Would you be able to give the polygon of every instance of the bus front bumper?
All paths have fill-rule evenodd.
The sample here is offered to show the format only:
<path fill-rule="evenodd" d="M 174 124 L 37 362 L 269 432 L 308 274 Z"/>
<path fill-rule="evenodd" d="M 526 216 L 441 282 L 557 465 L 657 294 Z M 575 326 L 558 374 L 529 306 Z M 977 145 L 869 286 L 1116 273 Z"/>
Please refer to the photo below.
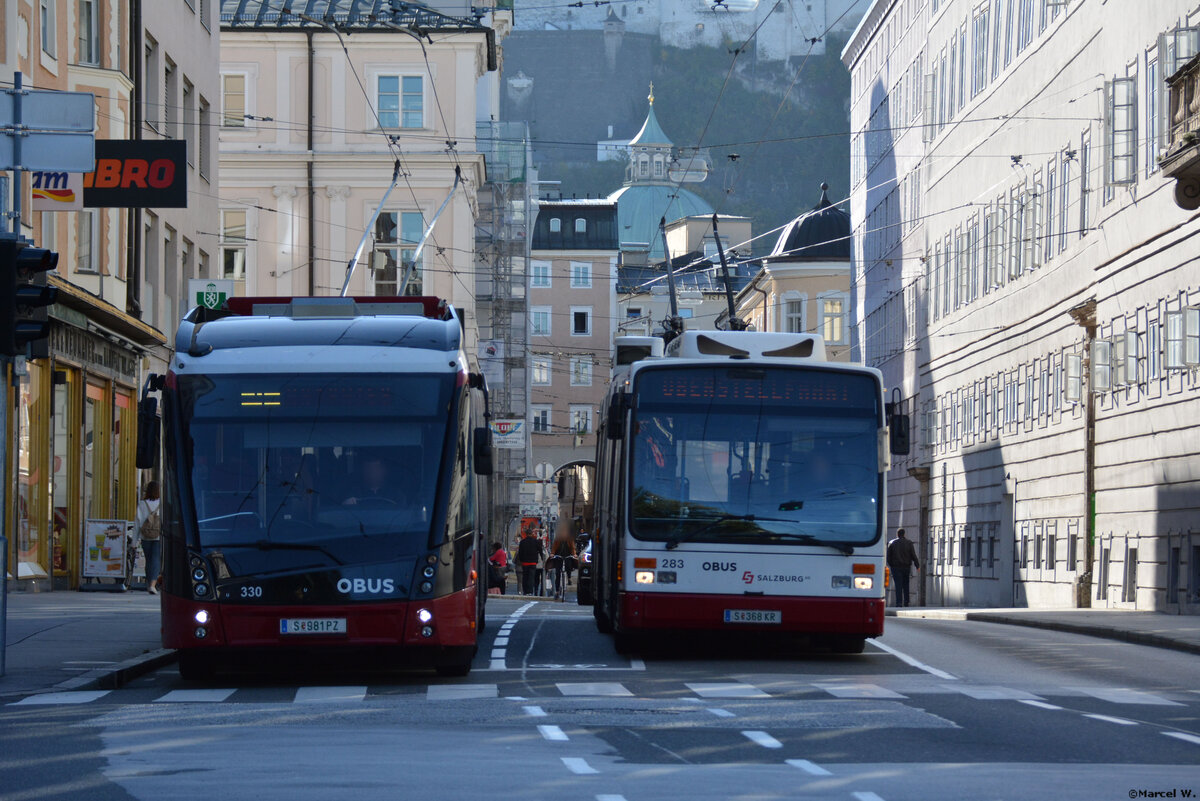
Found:
<path fill-rule="evenodd" d="M 849 598 L 682 594 L 625 592 L 620 595 L 620 625 L 623 630 L 686 630 L 784 632 L 799 634 L 830 634 L 875 637 L 882 635 L 885 603 L 882 598 Z M 776 623 L 727 622 L 727 611 L 773 612 Z"/>

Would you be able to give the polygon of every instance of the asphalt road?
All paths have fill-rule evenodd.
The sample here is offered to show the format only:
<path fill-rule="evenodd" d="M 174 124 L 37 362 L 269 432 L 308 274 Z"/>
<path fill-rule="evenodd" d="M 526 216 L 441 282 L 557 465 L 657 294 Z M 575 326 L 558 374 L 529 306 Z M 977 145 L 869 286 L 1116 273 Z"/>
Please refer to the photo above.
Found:
<path fill-rule="evenodd" d="M 843 799 L 853 801 L 952 799 L 1114 799 L 1200 796 L 1200 664 L 1196 656 L 1076 635 L 986 623 L 888 619 L 886 635 L 859 656 L 836 655 L 763 641 L 659 641 L 643 653 L 623 657 L 595 629 L 588 610 L 574 605 L 504 600 L 489 603 L 489 626 L 472 673 L 464 679 L 441 679 L 428 672 L 388 673 L 296 665 L 285 675 L 226 675 L 209 684 L 186 684 L 168 667 L 112 692 L 30 698 L 0 708 L 0 799 L 252 799 L 259 801 L 498 798 L 603 801 L 665 799 Z"/>

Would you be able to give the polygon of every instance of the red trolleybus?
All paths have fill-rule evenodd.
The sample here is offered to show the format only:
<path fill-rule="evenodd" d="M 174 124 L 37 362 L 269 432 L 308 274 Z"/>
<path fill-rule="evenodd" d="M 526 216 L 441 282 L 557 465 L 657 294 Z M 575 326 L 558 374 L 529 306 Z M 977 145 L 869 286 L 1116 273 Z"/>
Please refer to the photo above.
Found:
<path fill-rule="evenodd" d="M 598 432 L 594 611 L 600 630 L 614 632 L 619 650 L 630 648 L 639 635 L 667 631 L 751 631 L 762 637 L 778 633 L 811 635 L 844 652 L 862 652 L 865 640 L 883 632 L 885 580 L 885 474 L 890 465 L 889 435 L 880 372 L 863 366 L 825 361 L 823 340 L 812 335 L 757 332 L 689 331 L 667 345 L 648 337 L 618 339 L 614 378 Z M 894 444 L 897 452 L 907 451 L 907 418 Z"/>
<path fill-rule="evenodd" d="M 162 390 L 164 446 L 164 539 L 163 644 L 178 651 L 184 678 L 202 678 L 232 659 L 288 649 L 365 650 L 367 658 L 433 666 L 446 675 L 468 672 L 484 620 L 485 591 L 479 583 L 486 557 L 480 530 L 487 487 L 475 476 L 491 472 L 490 438 L 481 415 L 487 395 L 482 377 L 468 372 L 459 317 L 436 298 L 235 298 L 218 311 L 195 309 L 180 324 L 170 373 L 153 384 Z"/>

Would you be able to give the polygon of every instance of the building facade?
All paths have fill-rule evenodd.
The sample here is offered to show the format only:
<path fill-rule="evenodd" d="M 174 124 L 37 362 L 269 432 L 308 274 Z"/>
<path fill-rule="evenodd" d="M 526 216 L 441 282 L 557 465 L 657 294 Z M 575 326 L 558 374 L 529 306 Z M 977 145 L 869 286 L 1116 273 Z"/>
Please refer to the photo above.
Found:
<path fill-rule="evenodd" d="M 465 314 L 469 353 L 478 341 L 475 314 L 475 223 L 478 216 L 477 192 L 486 181 L 485 159 L 475 141 L 480 87 L 485 105 L 499 101 L 493 84 L 480 79 L 497 68 L 496 32 L 483 20 L 457 18 L 417 5 L 396 12 L 386 0 L 365 3 L 337 0 L 310 3 L 305 15 L 279 12 L 236 0 L 222 1 L 221 101 L 219 114 L 222 173 L 218 277 L 233 280 L 237 295 L 336 295 L 343 289 L 349 263 L 365 230 L 368 237 L 348 286 L 348 295 L 426 294 L 446 298 Z M 446 205 L 419 256 L 416 248 L 444 201 Z M 377 219 L 370 219 L 395 178 L 393 188 Z"/>
<path fill-rule="evenodd" d="M 827 185 L 822 184 L 820 201 L 813 209 L 797 218 L 783 228 L 771 253 L 762 259 L 758 270 L 736 297 L 737 317 L 760 331 L 819 334 L 825 341 L 827 358 L 832 361 L 851 361 L 850 335 L 851 255 L 849 214 L 832 204 L 827 195 Z M 717 324 L 726 328 L 726 313 Z"/>
<path fill-rule="evenodd" d="M 530 385 L 529 426 L 535 464 L 550 462 L 555 470 L 570 462 L 594 459 L 595 446 L 594 435 L 597 412 L 606 393 L 611 373 L 611 349 L 617 321 L 616 287 L 618 247 L 616 203 L 603 200 L 540 201 L 532 233 L 529 281 L 529 324 L 528 365 Z"/>
<path fill-rule="evenodd" d="M 878 366 L 914 417 L 915 448 L 910 458 L 896 461 L 889 479 L 889 526 L 917 531 L 926 574 L 921 591 L 930 605 L 1083 606 L 1200 612 L 1200 394 L 1200 328 L 1200 287 L 1192 260 L 1200 218 L 1174 203 L 1174 184 L 1159 168 L 1167 128 L 1167 78 L 1195 53 L 1200 6 L 1193 0 L 1130 5 L 1099 0 L 875 0 L 842 55 L 852 74 L 852 188 L 856 345 L 869 365 Z"/>
<path fill-rule="evenodd" d="M 204 112 L 215 99 L 218 35 L 214 5 L 196 0 L 173 0 L 152 4 L 90 0 L 10 0 L 0 6 L 0 78 L 9 86 L 18 70 L 26 88 L 93 93 L 95 100 L 95 135 L 97 140 L 186 139 L 187 209 L 142 209 L 134 199 L 122 207 L 89 207 L 63 211 L 35 209 L 32 176 L 23 177 L 20 235 L 60 254 L 58 266 L 48 279 L 60 292 L 49 312 L 51 327 L 46 352 L 29 361 L 18 358 L 8 368 L 17 374 L 9 436 L 17 489 L 8 493 L 5 526 L 11 534 L 10 572 L 20 587 L 37 590 L 119 583 L 118 576 L 85 570 L 85 530 L 90 520 L 133 520 L 139 486 L 154 475 L 135 470 L 136 399 L 146 373 L 163 371 L 169 358 L 168 340 L 180 307 L 186 278 L 198 274 L 214 252 L 203 238 L 216 225 L 216 146 Z"/>

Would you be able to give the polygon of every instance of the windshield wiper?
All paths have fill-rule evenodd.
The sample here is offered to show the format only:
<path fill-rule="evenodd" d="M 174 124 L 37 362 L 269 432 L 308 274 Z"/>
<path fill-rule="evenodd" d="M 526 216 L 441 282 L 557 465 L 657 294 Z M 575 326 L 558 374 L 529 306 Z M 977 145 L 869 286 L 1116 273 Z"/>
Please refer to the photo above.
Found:
<path fill-rule="evenodd" d="M 796 520 L 749 514 L 724 514 L 709 520 L 703 525 L 689 532 L 681 532 L 669 538 L 666 542 L 666 549 L 672 550 L 678 547 L 682 542 L 692 539 L 722 523 L 730 521 L 796 523 Z M 847 556 L 853 555 L 854 547 L 851 543 L 824 540 L 808 534 L 790 534 L 761 530 L 768 536 L 795 540 L 807 545 L 817 545 L 830 547 Z"/>
<path fill-rule="evenodd" d="M 261 539 L 253 542 L 205 544 L 206 549 L 221 548 L 254 548 L 262 551 L 279 550 L 312 551 L 321 553 L 338 565 L 346 564 L 323 546 L 311 544 L 277 542 Z"/>

